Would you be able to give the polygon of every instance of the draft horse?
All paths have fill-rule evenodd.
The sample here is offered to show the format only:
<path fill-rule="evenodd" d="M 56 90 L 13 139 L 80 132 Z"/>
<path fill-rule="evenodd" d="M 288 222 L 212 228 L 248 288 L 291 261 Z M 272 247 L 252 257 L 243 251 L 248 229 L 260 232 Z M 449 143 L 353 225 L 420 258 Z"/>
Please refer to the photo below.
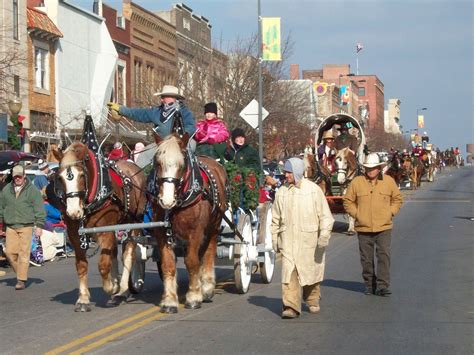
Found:
<path fill-rule="evenodd" d="M 344 195 L 350 182 L 356 177 L 359 171 L 357 159 L 354 152 L 349 148 L 346 147 L 338 151 L 335 158 L 335 162 L 337 177 L 337 181 L 341 189 L 341 195 Z M 347 235 L 355 235 L 355 219 L 347 214 L 348 222 L 348 226 Z"/>
<path fill-rule="evenodd" d="M 63 215 L 70 241 L 75 251 L 76 259 L 76 266 L 79 282 L 79 296 L 76 303 L 75 311 L 86 312 L 90 311 L 90 293 L 88 287 L 88 263 L 85 249 L 84 238 L 81 242 L 78 230 L 80 226 L 87 227 L 96 227 L 143 221 L 143 214 L 146 202 L 145 194 L 146 188 L 146 177 L 139 167 L 130 162 L 122 160 L 118 161 L 107 169 L 110 179 L 109 194 L 103 194 L 102 198 L 97 199 L 100 187 L 98 170 L 97 157 L 84 143 L 74 142 L 63 152 L 55 151 L 55 156 L 60 161 L 55 183 L 55 188 L 63 203 Z M 120 304 L 128 295 L 129 291 L 128 287 L 129 275 L 135 259 L 135 249 L 136 243 L 130 240 L 123 245 L 123 273 L 119 282 L 117 254 L 117 242 L 114 232 L 97 233 L 97 240 L 101 249 L 100 259 L 98 267 L 103 281 L 103 290 L 112 297 L 107 304 L 114 306 Z M 139 231 L 132 231 L 133 235 Z"/>
<path fill-rule="evenodd" d="M 405 174 L 404 170 L 402 166 L 402 162 L 400 157 L 398 154 L 394 154 L 391 158 L 388 163 L 388 167 L 385 173 L 386 175 L 391 176 L 399 187 L 402 180 Z"/>
<path fill-rule="evenodd" d="M 188 133 L 182 138 L 175 133 L 163 139 L 156 135 L 157 151 L 155 157 L 155 191 L 156 197 L 153 202 L 153 221 L 170 220 L 171 228 L 157 228 L 152 232 L 156 238 L 160 254 L 162 276 L 164 289 L 160 305 L 162 313 L 177 313 L 178 307 L 176 259 L 173 247 L 177 238 L 186 245 L 185 263 L 189 276 L 189 288 L 186 294 L 185 308 L 196 309 L 201 307 L 202 302 L 210 302 L 214 295 L 215 285 L 214 263 L 217 245 L 217 238 L 226 205 L 226 184 L 227 176 L 223 167 L 213 159 L 200 156 L 197 160 L 189 154 L 186 147 L 189 139 Z"/>

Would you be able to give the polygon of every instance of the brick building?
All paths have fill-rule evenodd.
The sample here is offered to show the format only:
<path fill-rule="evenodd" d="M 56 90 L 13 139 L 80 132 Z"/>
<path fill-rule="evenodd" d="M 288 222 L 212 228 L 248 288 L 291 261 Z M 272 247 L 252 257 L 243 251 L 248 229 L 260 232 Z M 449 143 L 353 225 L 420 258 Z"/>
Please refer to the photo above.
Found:
<path fill-rule="evenodd" d="M 333 95 L 336 90 L 337 96 L 337 101 L 342 96 L 344 89 L 348 93 L 345 100 L 347 104 L 342 104 L 339 102 L 336 106 L 331 99 L 331 104 L 330 109 L 334 112 L 346 112 L 360 120 L 362 124 L 366 124 L 370 129 L 378 125 L 383 125 L 384 119 L 384 88 L 383 84 L 376 75 L 356 75 L 350 72 L 350 66 L 346 64 L 325 64 L 322 69 L 314 70 L 303 70 L 303 79 L 308 79 L 314 82 L 318 82 L 322 85 L 329 88 L 328 94 Z M 339 110 L 333 110 L 338 106 Z"/>
<path fill-rule="evenodd" d="M 131 75 L 131 106 L 149 106 L 156 102 L 156 98 L 152 95 L 161 89 L 163 85 L 168 84 L 176 85 L 178 68 L 177 63 L 177 51 L 176 28 L 171 24 L 162 18 L 136 4 L 129 0 L 123 0 L 123 16 L 130 21 L 130 34 L 131 38 L 130 43 L 130 58 L 133 69 Z"/>
<path fill-rule="evenodd" d="M 34 8 L 28 7 L 27 9 L 28 49 L 27 53 L 28 61 L 28 90 L 30 125 L 30 132 L 31 150 L 35 152 L 47 153 L 47 143 L 58 143 L 59 138 L 56 134 L 56 74 L 55 58 L 58 39 L 63 37 L 62 33 L 51 20 L 46 13 Z"/>
<path fill-rule="evenodd" d="M 187 99 L 188 104 L 196 107 L 190 107 L 196 109 L 202 109 L 202 105 L 209 99 L 209 90 L 210 86 L 209 71 L 212 56 L 211 39 L 211 25 L 208 19 L 193 12 L 191 8 L 183 4 L 175 4 L 170 11 L 161 11 L 156 14 L 176 27 L 176 37 L 178 68 L 179 68 L 178 85 L 181 91 Z"/>

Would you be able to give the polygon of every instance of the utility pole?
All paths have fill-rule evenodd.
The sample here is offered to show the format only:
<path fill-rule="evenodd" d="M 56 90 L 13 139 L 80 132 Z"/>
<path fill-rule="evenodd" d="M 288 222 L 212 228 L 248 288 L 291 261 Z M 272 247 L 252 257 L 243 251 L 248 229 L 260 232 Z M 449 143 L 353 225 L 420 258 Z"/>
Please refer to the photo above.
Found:
<path fill-rule="evenodd" d="M 262 116 L 263 94 L 262 71 L 262 37 L 261 0 L 258 0 L 258 126 L 259 148 L 260 168 L 263 172 L 263 133 Z"/>

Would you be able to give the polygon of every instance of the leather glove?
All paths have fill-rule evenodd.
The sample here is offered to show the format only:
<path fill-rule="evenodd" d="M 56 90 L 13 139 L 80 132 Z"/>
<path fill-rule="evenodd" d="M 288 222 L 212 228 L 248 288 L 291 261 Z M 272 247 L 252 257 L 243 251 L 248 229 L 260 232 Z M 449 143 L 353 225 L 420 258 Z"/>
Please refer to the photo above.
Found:
<path fill-rule="evenodd" d="M 108 102 L 107 105 L 108 106 L 110 110 L 116 111 L 118 113 L 120 110 L 120 105 L 116 103 L 112 102 Z"/>
<path fill-rule="evenodd" d="M 113 119 L 119 121 L 121 118 L 119 114 L 120 109 L 120 105 L 116 103 L 112 102 L 108 102 L 107 105 L 111 112 L 111 115 Z"/>

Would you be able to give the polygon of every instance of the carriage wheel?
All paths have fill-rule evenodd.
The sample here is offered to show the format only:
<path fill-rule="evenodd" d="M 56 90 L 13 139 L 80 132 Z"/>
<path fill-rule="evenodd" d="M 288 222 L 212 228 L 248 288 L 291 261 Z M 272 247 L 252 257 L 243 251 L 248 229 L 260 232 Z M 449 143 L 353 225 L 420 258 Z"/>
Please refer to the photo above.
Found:
<path fill-rule="evenodd" d="M 249 246 L 252 242 L 252 228 L 250 218 L 247 214 L 242 213 L 239 217 L 237 228 L 240 233 L 247 244 L 236 244 L 234 250 L 234 277 L 235 283 L 238 293 L 243 294 L 247 293 L 250 285 L 252 264 L 248 259 Z"/>
<path fill-rule="evenodd" d="M 147 252 L 144 247 L 137 243 L 135 250 L 135 259 L 132 265 L 129 278 L 129 289 L 132 294 L 138 294 L 143 290 L 145 278 L 145 266 L 146 260 L 143 260 L 142 255 Z"/>
<path fill-rule="evenodd" d="M 272 213 L 271 208 L 272 206 L 270 202 L 266 202 L 260 210 L 259 219 L 258 240 L 258 244 L 263 244 L 266 249 L 272 249 L 272 236 L 270 227 L 272 220 Z M 272 282 L 274 271 L 276 255 L 276 251 L 271 250 L 273 251 L 263 252 L 264 261 L 259 263 L 261 276 L 263 282 L 268 284 Z"/>

